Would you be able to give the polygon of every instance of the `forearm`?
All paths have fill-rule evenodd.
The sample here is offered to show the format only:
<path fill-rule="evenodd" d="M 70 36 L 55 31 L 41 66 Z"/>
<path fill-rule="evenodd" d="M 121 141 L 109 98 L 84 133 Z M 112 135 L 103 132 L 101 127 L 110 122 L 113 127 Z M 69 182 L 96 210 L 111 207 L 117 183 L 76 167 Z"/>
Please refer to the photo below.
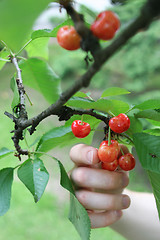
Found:
<path fill-rule="evenodd" d="M 131 204 L 129 208 L 123 211 L 123 215 L 121 219 L 117 222 L 111 226 L 111 227 L 125 237 L 126 239 L 131 240 L 159 240 L 160 238 L 160 224 L 158 216 L 158 212 L 157 212 L 155 200 L 153 194 L 145 193 L 140 193 L 134 192 L 127 190 L 126 189 L 124 193 L 128 195 L 131 199 Z"/>

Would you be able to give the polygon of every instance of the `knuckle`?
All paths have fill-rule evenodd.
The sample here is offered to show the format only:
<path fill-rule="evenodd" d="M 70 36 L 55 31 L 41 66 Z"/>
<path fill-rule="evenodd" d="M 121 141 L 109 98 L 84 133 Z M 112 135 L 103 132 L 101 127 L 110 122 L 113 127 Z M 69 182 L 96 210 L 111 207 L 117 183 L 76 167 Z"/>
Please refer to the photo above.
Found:
<path fill-rule="evenodd" d="M 117 188 L 117 186 L 118 184 L 116 175 L 113 173 L 110 174 L 109 172 L 109 174 L 105 176 L 105 183 L 108 188 L 108 189 L 112 189 Z"/>
<path fill-rule="evenodd" d="M 74 170 L 73 170 L 72 174 L 72 178 L 75 183 L 80 186 L 84 185 L 82 184 L 85 183 L 86 179 L 85 169 L 80 167 L 78 168 Z"/>
<path fill-rule="evenodd" d="M 76 191 L 76 196 L 79 201 L 80 201 L 84 206 L 87 200 L 87 193 L 85 191 L 81 190 L 77 192 Z"/>

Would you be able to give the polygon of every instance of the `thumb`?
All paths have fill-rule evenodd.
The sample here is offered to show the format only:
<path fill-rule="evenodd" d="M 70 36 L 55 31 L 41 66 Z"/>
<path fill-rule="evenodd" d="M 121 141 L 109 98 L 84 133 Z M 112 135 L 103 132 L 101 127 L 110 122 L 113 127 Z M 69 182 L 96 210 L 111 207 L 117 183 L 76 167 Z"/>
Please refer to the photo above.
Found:
<path fill-rule="evenodd" d="M 79 144 L 74 146 L 73 146 L 70 151 L 70 157 L 73 162 L 78 166 L 85 165 L 94 165 L 98 163 L 100 161 L 98 157 L 98 150 L 95 148 L 94 147 L 83 144 Z"/>

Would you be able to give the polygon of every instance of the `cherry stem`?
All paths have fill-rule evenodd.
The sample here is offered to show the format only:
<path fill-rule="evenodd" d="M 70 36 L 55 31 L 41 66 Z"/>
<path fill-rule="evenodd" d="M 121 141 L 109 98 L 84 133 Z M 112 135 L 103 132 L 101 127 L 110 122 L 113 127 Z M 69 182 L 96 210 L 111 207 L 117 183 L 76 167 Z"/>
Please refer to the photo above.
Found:
<path fill-rule="evenodd" d="M 82 113 L 81 120 L 81 125 L 83 125 L 83 117 L 84 117 Z"/>
<path fill-rule="evenodd" d="M 108 135 L 108 146 L 110 146 L 111 142 L 111 130 L 109 126 Z"/>
<path fill-rule="evenodd" d="M 124 155 L 125 155 L 121 147 L 120 150 L 123 156 Z"/>

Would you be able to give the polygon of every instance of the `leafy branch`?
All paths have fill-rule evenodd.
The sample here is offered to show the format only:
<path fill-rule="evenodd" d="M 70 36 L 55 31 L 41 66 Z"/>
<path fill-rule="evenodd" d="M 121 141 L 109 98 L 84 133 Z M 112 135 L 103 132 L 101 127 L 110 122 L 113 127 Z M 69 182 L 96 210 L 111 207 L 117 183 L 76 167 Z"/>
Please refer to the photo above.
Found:
<path fill-rule="evenodd" d="M 103 49 L 101 47 L 98 40 L 86 26 L 82 15 L 75 11 L 70 2 L 71 1 L 60 1 L 61 6 L 63 6 L 71 17 L 74 23 L 76 29 L 79 34 L 82 38 L 81 49 L 87 52 L 90 51 L 94 59 L 93 63 L 88 69 L 75 83 L 72 87 L 63 92 L 57 101 L 46 109 L 36 116 L 32 118 L 28 119 L 27 114 L 25 109 L 24 96 L 24 89 L 22 83 L 21 75 L 21 71 L 19 68 L 15 57 L 12 58 L 12 62 L 13 62 L 17 70 L 18 75 L 18 79 L 17 84 L 20 95 L 20 107 L 21 105 L 20 114 L 18 118 L 14 118 L 15 126 L 14 135 L 12 138 L 17 151 L 19 156 L 22 154 L 28 154 L 28 152 L 21 149 L 19 145 L 19 140 L 23 140 L 23 130 L 30 127 L 29 131 L 31 135 L 33 133 L 40 122 L 46 118 L 51 115 L 56 115 L 60 116 L 64 109 L 64 104 L 77 92 L 81 89 L 87 87 L 90 83 L 95 74 L 99 71 L 105 62 L 116 53 L 119 49 L 125 45 L 127 41 L 140 31 L 147 29 L 152 21 L 156 19 L 160 12 L 160 8 L 156 0 L 148 0 L 142 8 L 139 16 L 127 27 L 123 30 L 115 40 L 107 47 Z M 70 111 L 69 117 L 75 114 L 87 114 L 93 116 L 100 119 L 106 123 L 106 119 L 98 114 L 98 116 L 93 110 L 85 111 Z"/>

